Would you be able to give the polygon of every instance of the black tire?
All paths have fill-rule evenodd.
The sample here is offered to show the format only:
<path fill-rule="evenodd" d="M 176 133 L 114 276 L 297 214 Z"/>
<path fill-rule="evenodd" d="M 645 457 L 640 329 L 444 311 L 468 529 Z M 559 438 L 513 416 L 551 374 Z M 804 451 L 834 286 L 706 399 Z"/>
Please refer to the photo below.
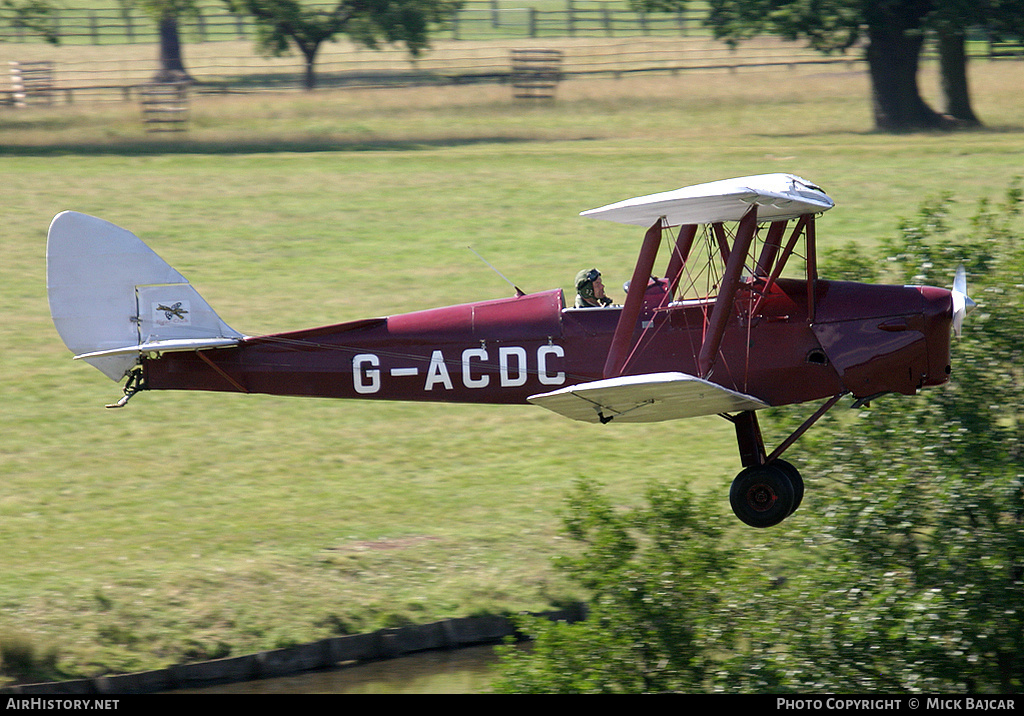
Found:
<path fill-rule="evenodd" d="M 802 476 L 795 466 L 784 460 L 778 459 L 770 463 L 783 470 L 789 479 L 792 485 L 794 493 L 794 502 L 791 514 L 797 510 L 801 504 L 804 494 L 804 482 Z"/>
<path fill-rule="evenodd" d="M 795 508 L 795 496 L 793 484 L 785 469 L 780 468 L 773 464 L 747 467 L 733 481 L 730 492 L 730 503 L 735 514 L 743 523 L 756 528 L 764 528 L 776 525 L 790 515 Z"/>

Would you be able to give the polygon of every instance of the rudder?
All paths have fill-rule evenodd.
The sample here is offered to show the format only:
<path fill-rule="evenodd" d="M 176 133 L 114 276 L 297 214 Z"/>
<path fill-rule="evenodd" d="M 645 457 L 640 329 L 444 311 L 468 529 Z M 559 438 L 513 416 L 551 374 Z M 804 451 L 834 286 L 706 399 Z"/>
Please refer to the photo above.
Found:
<path fill-rule="evenodd" d="M 111 223 L 82 213 L 66 211 L 55 216 L 49 228 L 47 244 L 47 285 L 50 310 L 56 329 L 67 347 L 79 358 L 84 359 L 116 382 L 132 370 L 138 361 L 139 354 L 146 351 L 193 350 L 237 344 L 244 336 L 227 326 L 181 274 L 163 260 L 134 234 Z"/>

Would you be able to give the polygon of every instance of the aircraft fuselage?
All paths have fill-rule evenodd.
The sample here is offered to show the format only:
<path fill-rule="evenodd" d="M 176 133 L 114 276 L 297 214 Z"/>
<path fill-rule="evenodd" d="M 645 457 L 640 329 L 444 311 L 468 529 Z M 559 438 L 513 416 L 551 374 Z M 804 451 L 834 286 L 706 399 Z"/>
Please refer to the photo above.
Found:
<path fill-rule="evenodd" d="M 602 378 L 606 357 L 622 309 L 617 308 L 565 309 L 561 289 L 247 339 L 234 348 L 165 354 L 143 359 L 144 378 L 149 389 L 203 390 L 344 398 L 518 404 L 535 394 Z M 739 293 L 715 365 L 707 379 L 732 390 L 756 396 L 770 405 L 784 405 L 829 397 L 847 390 L 860 399 L 887 392 L 914 394 L 920 387 L 945 382 L 949 369 L 951 295 L 946 289 L 873 285 L 817 280 L 810 295 L 805 280 L 780 279 L 763 299 L 758 285 L 745 284 Z M 697 359 L 714 299 L 660 304 L 663 292 L 651 286 L 636 333 L 633 354 L 626 362 L 623 375 L 675 371 L 697 375 Z"/>

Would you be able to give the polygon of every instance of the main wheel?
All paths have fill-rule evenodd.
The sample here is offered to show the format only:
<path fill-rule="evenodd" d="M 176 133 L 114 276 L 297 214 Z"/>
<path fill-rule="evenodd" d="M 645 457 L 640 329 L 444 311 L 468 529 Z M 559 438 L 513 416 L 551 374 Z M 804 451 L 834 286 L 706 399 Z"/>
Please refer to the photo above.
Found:
<path fill-rule="evenodd" d="M 795 466 L 785 460 L 775 459 L 771 464 L 784 471 L 792 485 L 794 493 L 794 502 L 791 514 L 797 510 L 802 502 L 804 494 L 804 482 L 802 476 Z"/>
<path fill-rule="evenodd" d="M 730 503 L 735 514 L 745 524 L 758 528 L 764 528 L 776 525 L 790 515 L 795 508 L 796 503 L 793 483 L 785 470 L 773 464 L 746 467 L 733 481 L 730 492 Z"/>

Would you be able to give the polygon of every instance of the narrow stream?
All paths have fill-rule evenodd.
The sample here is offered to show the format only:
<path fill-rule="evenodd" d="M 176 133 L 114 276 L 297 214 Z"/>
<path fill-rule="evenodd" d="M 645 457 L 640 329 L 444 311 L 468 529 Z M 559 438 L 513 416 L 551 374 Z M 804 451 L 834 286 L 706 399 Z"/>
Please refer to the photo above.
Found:
<path fill-rule="evenodd" d="M 481 646 L 448 651 L 431 651 L 399 658 L 286 677 L 215 686 L 198 689 L 179 690 L 172 693 L 265 694 L 458 694 L 487 693 L 494 679 L 493 665 L 498 662 L 493 646 Z"/>

